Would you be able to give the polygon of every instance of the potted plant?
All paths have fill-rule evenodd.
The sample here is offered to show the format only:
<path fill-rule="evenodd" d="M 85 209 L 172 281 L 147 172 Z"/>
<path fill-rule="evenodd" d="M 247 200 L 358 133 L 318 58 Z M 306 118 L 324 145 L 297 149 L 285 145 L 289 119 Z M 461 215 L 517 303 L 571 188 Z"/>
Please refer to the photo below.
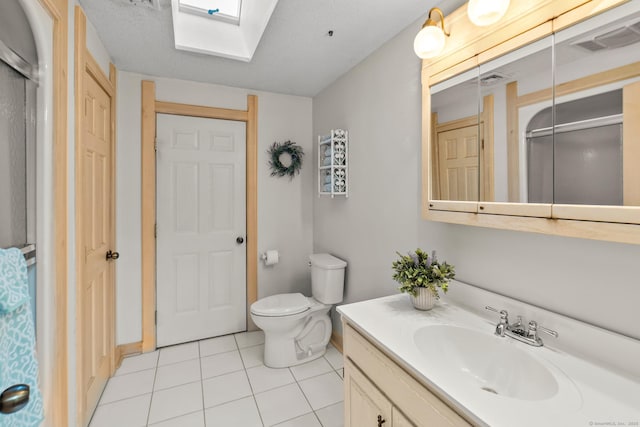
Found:
<path fill-rule="evenodd" d="M 414 307 L 421 310 L 430 310 L 438 299 L 440 298 L 439 289 L 446 293 L 448 289 L 449 281 L 455 277 L 454 266 L 445 262 L 441 263 L 436 259 L 435 251 L 432 252 L 431 256 L 426 252 L 420 249 L 416 249 L 415 253 L 410 253 L 406 256 L 396 252 L 400 258 L 392 263 L 392 267 L 394 271 L 393 279 L 400 284 L 399 291 L 410 294 Z"/>

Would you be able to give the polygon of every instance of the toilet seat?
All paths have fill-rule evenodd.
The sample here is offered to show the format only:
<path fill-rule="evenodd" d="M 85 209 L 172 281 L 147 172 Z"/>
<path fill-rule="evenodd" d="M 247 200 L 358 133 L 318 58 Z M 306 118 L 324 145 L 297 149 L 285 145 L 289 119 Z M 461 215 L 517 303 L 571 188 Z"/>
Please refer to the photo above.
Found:
<path fill-rule="evenodd" d="M 272 317 L 278 317 L 294 315 L 307 311 L 310 307 L 309 299 L 300 293 L 289 293 L 287 294 L 279 294 L 260 299 L 251 305 L 251 311 L 254 315 Z"/>

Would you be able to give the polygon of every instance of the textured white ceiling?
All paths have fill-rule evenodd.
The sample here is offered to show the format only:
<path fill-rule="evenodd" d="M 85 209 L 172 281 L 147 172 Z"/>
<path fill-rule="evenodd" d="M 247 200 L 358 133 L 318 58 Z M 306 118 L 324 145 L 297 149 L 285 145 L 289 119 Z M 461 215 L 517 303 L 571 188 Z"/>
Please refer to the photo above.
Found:
<path fill-rule="evenodd" d="M 465 1 L 458 0 L 280 0 L 251 62 L 245 63 L 233 60 L 180 51 L 174 48 L 171 13 L 167 0 L 160 0 L 161 10 L 134 4 L 124 0 L 80 0 L 89 20 L 93 23 L 118 69 L 157 76 L 168 77 L 304 96 L 313 96 L 346 72 L 395 35 L 422 16 L 432 7 L 439 6 L 448 14 Z M 333 38 L 326 35 L 329 30 L 334 30 Z M 416 33 L 421 24 L 416 22 Z"/>

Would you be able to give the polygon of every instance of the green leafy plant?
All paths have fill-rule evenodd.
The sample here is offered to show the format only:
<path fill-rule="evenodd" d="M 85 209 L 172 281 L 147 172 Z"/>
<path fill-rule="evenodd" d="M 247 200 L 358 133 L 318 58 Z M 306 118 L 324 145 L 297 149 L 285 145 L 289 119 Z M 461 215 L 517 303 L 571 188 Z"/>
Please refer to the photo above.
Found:
<path fill-rule="evenodd" d="M 436 260 L 435 251 L 432 252 L 431 256 L 426 252 L 418 248 L 415 252 L 407 255 L 403 255 L 397 252 L 399 258 L 391 264 L 394 271 L 393 279 L 400 284 L 399 291 L 416 296 L 419 288 L 428 288 L 437 299 L 439 299 L 439 288 L 447 293 L 449 281 L 455 278 L 455 273 L 454 266 L 445 262 L 441 263 Z"/>

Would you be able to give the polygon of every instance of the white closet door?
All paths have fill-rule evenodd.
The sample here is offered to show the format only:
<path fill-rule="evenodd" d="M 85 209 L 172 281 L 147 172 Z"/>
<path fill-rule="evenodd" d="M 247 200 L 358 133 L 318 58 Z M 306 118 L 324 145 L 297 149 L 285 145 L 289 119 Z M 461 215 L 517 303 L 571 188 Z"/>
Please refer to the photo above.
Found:
<path fill-rule="evenodd" d="M 246 246 L 244 242 L 246 230 L 246 157 L 246 131 L 244 122 L 158 114 L 157 119 L 157 276 L 157 343 L 158 347 L 246 330 Z"/>

